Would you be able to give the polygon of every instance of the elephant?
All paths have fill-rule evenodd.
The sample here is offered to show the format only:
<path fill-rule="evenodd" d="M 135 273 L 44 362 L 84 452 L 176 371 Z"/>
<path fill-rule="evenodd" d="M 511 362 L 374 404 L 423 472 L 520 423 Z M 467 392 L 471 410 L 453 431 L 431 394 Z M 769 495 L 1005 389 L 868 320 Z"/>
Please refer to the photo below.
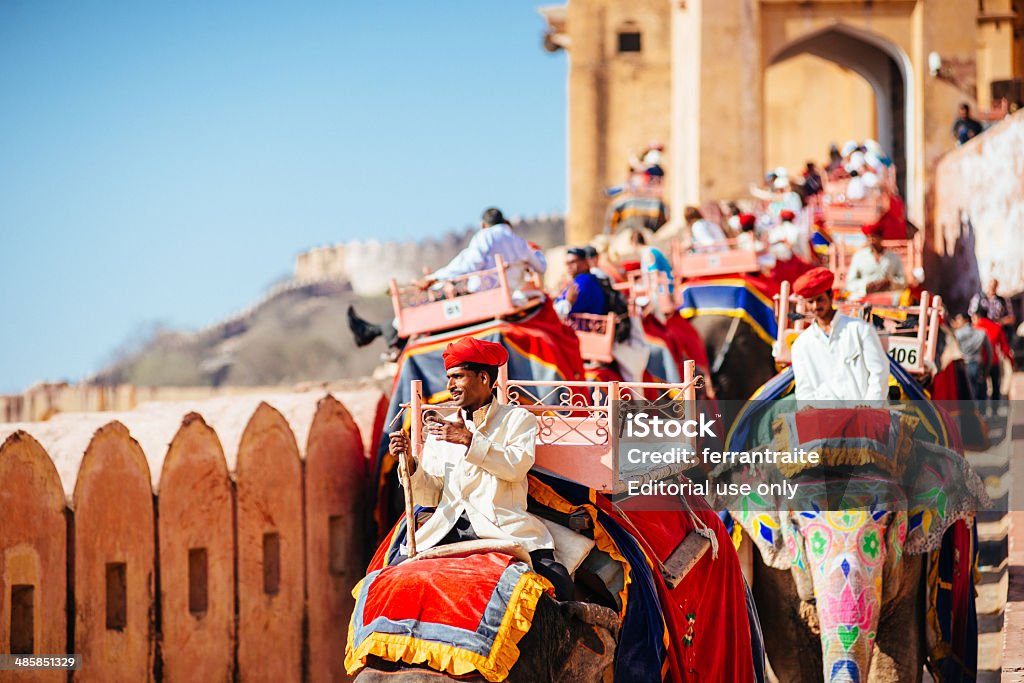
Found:
<path fill-rule="evenodd" d="M 704 341 L 712 371 L 712 383 L 716 397 L 721 403 L 722 414 L 726 425 L 731 424 L 742 402 L 749 398 L 753 393 L 775 375 L 775 365 L 771 346 L 760 337 L 750 325 L 738 318 L 722 315 L 704 315 L 696 315 L 690 320 Z"/>
<path fill-rule="evenodd" d="M 927 656 L 937 656 L 932 640 L 937 636 L 924 617 L 928 580 L 933 554 L 948 540 L 969 566 L 970 551 L 956 544 L 959 533 L 945 534 L 955 525 L 963 525 L 969 538 L 974 512 L 990 504 L 981 481 L 964 458 L 950 446 L 928 435 L 942 415 L 921 401 L 913 417 L 894 409 L 912 441 L 901 471 L 888 473 L 876 461 L 866 465 L 840 465 L 837 460 L 791 475 L 788 480 L 804 488 L 801 497 L 791 501 L 779 498 L 721 501 L 744 532 L 741 543 L 753 548 L 753 594 L 761 620 L 769 663 L 780 681 L 920 681 Z M 771 443 L 797 407 L 792 394 L 763 401 L 743 443 L 729 443 L 729 449 Z M 749 482 L 773 482 L 779 470 L 737 471 L 723 476 Z M 828 443 L 819 440 L 819 449 L 827 453 Z M 785 376 L 772 384 L 785 385 Z M 971 573 L 961 569 L 967 582 Z"/>
<path fill-rule="evenodd" d="M 518 645 L 521 654 L 506 680 L 510 683 L 592 683 L 611 682 L 613 675 L 615 649 L 619 628 L 619 619 L 614 610 L 596 604 L 577 602 L 559 602 L 545 593 L 538 601 L 533 623 Z M 485 678 L 476 676 L 454 678 L 425 667 L 391 663 L 372 657 L 355 678 L 355 683 L 433 683 L 450 680 L 483 682 Z"/>
<path fill-rule="evenodd" d="M 847 529 L 837 528 L 823 520 L 803 521 L 799 528 L 807 546 L 807 561 L 812 568 L 809 592 L 806 577 L 796 578 L 795 571 L 769 567 L 758 552 L 754 552 L 752 591 L 759 610 L 768 658 L 777 680 L 789 682 L 818 681 L 920 682 L 925 661 L 923 555 L 893 557 L 895 551 L 879 540 L 891 532 L 887 517 Z M 875 557 L 851 549 L 858 545 L 879 549 Z M 843 567 L 842 556 L 858 558 Z M 825 528 L 830 531 L 828 543 L 823 542 Z M 881 583 L 881 594 L 874 584 Z"/>

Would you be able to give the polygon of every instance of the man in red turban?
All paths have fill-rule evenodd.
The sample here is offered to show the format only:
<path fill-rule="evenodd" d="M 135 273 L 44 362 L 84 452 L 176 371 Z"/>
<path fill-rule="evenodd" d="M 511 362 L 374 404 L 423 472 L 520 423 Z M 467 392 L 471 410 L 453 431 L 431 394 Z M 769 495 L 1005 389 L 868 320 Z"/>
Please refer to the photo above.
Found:
<path fill-rule="evenodd" d="M 490 366 L 496 368 L 507 363 L 509 356 L 507 350 L 500 344 L 466 336 L 449 344 L 442 354 L 446 370 L 462 365 L 471 365 Z"/>
<path fill-rule="evenodd" d="M 527 475 L 535 460 L 536 416 L 523 407 L 499 403 L 494 400 L 498 368 L 508 362 L 509 354 L 502 345 L 468 336 L 449 344 L 443 353 L 449 391 L 457 410 L 449 416 L 428 418 L 424 445 L 419 460 L 407 459 L 412 465 L 410 479 L 414 503 L 436 509 L 415 532 L 417 549 L 477 539 L 490 539 L 516 542 L 529 552 L 535 571 L 553 582 L 558 600 L 572 600 L 574 585 L 565 567 L 554 560 L 554 541 L 542 521 L 526 511 L 528 490 Z M 403 431 L 390 433 L 389 452 L 401 462 L 410 451 L 409 437 Z"/>
<path fill-rule="evenodd" d="M 862 298 L 869 293 L 897 290 L 902 290 L 907 284 L 902 262 L 898 256 L 885 248 L 883 241 L 884 226 L 879 223 L 862 226 L 862 231 L 867 238 L 868 244 L 855 253 L 850 263 L 845 286 L 852 298 Z"/>
<path fill-rule="evenodd" d="M 887 399 L 889 368 L 888 361 L 875 328 L 866 321 L 836 313 L 832 301 L 833 273 L 826 268 L 818 267 L 803 274 L 794 282 L 793 289 L 814 316 L 814 322 L 798 336 L 793 344 L 791 356 L 798 400 L 880 401 Z"/>

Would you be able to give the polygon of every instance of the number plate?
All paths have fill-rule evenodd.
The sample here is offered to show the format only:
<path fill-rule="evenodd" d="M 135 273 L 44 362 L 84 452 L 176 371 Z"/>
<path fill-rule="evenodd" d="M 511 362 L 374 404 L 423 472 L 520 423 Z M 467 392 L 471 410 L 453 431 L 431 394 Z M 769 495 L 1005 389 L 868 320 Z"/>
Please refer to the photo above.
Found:
<path fill-rule="evenodd" d="M 919 367 L 921 363 L 921 357 L 922 349 L 920 344 L 916 338 L 904 338 L 889 336 L 887 344 L 887 354 L 902 366 L 909 369 Z"/>
<path fill-rule="evenodd" d="M 462 316 L 462 309 L 461 302 L 457 300 L 453 300 L 451 301 L 445 301 L 443 308 L 443 314 L 446 320 L 450 320 L 458 318 Z"/>

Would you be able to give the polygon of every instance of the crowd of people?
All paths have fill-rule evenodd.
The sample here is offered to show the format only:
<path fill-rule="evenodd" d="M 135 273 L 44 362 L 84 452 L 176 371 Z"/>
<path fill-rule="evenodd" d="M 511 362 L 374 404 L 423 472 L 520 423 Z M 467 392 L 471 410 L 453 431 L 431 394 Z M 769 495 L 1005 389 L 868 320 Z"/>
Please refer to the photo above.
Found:
<path fill-rule="evenodd" d="M 814 197 L 824 191 L 829 182 L 845 181 L 848 198 L 874 187 L 890 192 L 893 162 L 875 139 L 831 146 L 829 163 L 822 170 L 809 161 L 796 179 L 783 167 L 776 168 L 767 175 L 765 186 L 750 188 L 755 200 L 746 204 L 745 210 L 736 202 L 710 207 L 710 214 L 693 205 L 684 208 L 681 222 L 666 224 L 662 217 L 620 216 L 613 233 L 598 234 L 590 243 L 570 246 L 565 252 L 565 277 L 549 284 L 554 311 L 566 323 L 580 315 L 602 316 L 613 312 L 625 321 L 616 332 L 616 343 L 628 347 L 630 339 L 627 302 L 616 286 L 638 270 L 664 273 L 669 289 L 683 273 L 675 272 L 666 251 L 677 240 L 689 254 L 704 254 L 736 249 L 756 252 L 760 275 L 791 282 L 826 262 L 823 251 L 816 249 L 811 237 L 826 232 L 815 210 Z M 414 284 L 426 291 L 444 280 L 494 267 L 497 254 L 510 264 L 509 283 L 519 301 L 525 301 L 525 292 L 538 283 L 548 268 L 543 252 L 514 233 L 499 209 L 491 208 L 484 212 L 480 230 L 463 251 L 448 264 Z M 998 395 L 1000 363 L 1012 358 L 1014 318 L 1007 302 L 998 295 L 995 281 L 973 299 L 969 309 L 953 318 L 976 396 L 983 400 Z M 901 302 L 914 301 L 921 291 L 925 274 L 918 268 L 908 273 L 901 258 L 886 247 L 888 224 L 883 220 L 862 227 L 864 246 L 855 251 L 838 284 L 845 297 L 856 300 L 880 293 L 902 293 Z M 630 159 L 628 188 L 660 186 L 664 177 L 662 145 L 653 142 Z M 349 311 L 349 324 L 360 347 L 383 335 L 396 356 L 404 344 L 393 323 L 371 324 Z M 903 237 L 907 230 L 903 226 L 896 237 Z"/>
<path fill-rule="evenodd" d="M 956 313 L 952 323 L 965 363 L 969 381 L 976 401 L 989 413 L 993 412 L 1001 395 L 1003 365 L 1009 364 L 1011 368 L 1016 365 L 1011 343 L 1016 339 L 1015 316 L 1006 299 L 998 294 L 998 280 L 991 278 L 985 291 L 977 293 L 970 301 L 967 311 Z"/>

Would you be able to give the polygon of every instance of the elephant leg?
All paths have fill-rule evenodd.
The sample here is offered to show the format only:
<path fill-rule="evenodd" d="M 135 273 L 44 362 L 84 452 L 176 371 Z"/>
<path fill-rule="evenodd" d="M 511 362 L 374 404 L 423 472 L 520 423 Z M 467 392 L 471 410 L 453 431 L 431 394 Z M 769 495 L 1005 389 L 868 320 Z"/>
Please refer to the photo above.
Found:
<path fill-rule="evenodd" d="M 822 650 L 820 638 L 801 616 L 801 603 L 791 572 L 767 567 L 760 558 L 760 553 L 755 551 L 753 591 L 763 633 L 766 652 L 772 670 L 778 680 L 787 683 L 815 683 L 822 680 Z"/>
<path fill-rule="evenodd" d="M 903 567 L 899 590 L 891 599 L 883 605 L 868 679 L 868 683 L 920 683 L 926 656 L 925 634 L 925 606 L 924 555 L 907 556 L 902 557 Z"/>

